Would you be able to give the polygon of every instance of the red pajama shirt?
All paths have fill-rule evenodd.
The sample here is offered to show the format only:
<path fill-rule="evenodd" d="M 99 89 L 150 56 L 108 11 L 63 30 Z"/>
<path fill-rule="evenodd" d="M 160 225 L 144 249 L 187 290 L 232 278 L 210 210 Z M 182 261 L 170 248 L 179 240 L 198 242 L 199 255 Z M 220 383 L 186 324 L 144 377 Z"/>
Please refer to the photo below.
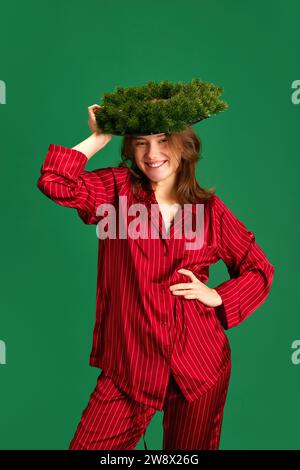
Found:
<path fill-rule="evenodd" d="M 231 359 L 231 350 L 225 330 L 238 325 L 263 304 L 269 293 L 274 274 L 274 267 L 256 242 L 254 234 L 238 219 L 218 196 L 214 195 L 207 201 L 201 200 L 204 208 L 204 242 L 199 249 L 187 249 L 184 231 L 182 237 L 176 236 L 186 217 L 184 210 L 173 220 L 167 237 L 161 236 L 165 230 L 161 212 L 159 212 L 158 238 L 136 238 L 120 235 L 120 225 L 124 230 L 134 219 L 133 215 L 124 216 L 124 210 L 120 209 L 119 198 L 127 201 L 127 208 L 132 204 L 144 204 L 148 209 L 149 227 L 152 221 L 150 206 L 158 207 L 154 191 L 149 192 L 141 188 L 135 196 L 132 191 L 131 176 L 128 168 L 110 167 L 88 171 L 84 170 L 88 159 L 81 151 L 50 143 L 37 185 L 44 194 L 60 205 L 76 209 L 78 214 L 85 224 L 95 224 L 98 243 L 98 265 L 96 303 L 96 317 L 94 326 L 90 364 L 103 370 L 115 383 L 133 399 L 162 411 L 170 375 L 172 374 L 186 399 L 192 402 L 214 386 Z M 184 268 L 192 271 L 201 282 L 207 283 L 209 276 L 209 266 L 215 264 L 219 259 L 223 260 L 227 267 L 230 278 L 215 288 L 224 302 L 219 307 L 208 307 L 197 299 L 187 299 L 180 295 L 174 295 L 168 288 L 173 284 L 190 282 L 190 278 L 177 270 Z M 99 211 L 99 206 L 106 203 L 114 205 L 119 223 L 114 238 L 100 239 L 97 229 L 103 218 Z M 191 204 L 194 217 L 196 204 Z"/>

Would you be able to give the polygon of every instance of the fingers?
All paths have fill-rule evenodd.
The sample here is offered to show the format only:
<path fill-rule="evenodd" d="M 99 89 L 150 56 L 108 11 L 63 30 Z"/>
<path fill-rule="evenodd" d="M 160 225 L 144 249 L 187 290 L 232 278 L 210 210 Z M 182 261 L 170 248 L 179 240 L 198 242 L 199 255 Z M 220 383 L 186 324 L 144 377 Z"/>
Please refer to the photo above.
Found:
<path fill-rule="evenodd" d="M 172 294 L 175 295 L 196 295 L 197 293 L 197 291 L 193 289 L 186 289 L 184 290 L 176 290 L 172 291 Z"/>
<path fill-rule="evenodd" d="M 97 107 L 99 108 L 103 107 L 97 104 L 94 104 L 90 106 L 87 108 L 89 109 Z"/>
<path fill-rule="evenodd" d="M 194 284 L 192 283 L 180 283 L 176 284 L 172 284 L 174 285 L 170 286 L 170 290 L 174 290 L 177 289 L 175 290 L 190 288 L 194 287 Z"/>
<path fill-rule="evenodd" d="M 97 104 L 95 104 L 88 107 L 88 109 L 89 116 L 90 116 L 94 118 L 95 114 L 94 111 L 97 110 L 101 109 L 103 107 Z"/>
<path fill-rule="evenodd" d="M 197 278 L 192 271 L 189 270 L 184 268 L 182 268 L 178 270 L 178 272 L 184 274 L 188 276 L 193 280 L 195 281 L 198 280 Z"/>

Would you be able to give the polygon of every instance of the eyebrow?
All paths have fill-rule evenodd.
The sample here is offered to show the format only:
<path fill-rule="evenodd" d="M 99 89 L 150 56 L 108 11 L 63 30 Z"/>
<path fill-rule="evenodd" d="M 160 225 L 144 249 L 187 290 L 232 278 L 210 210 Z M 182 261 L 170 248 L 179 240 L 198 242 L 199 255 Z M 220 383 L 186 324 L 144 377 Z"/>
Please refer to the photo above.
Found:
<path fill-rule="evenodd" d="M 143 137 L 135 137 L 135 140 L 140 140 L 138 139 L 143 140 L 148 140 Z M 157 135 L 157 138 L 159 138 L 166 135 L 164 134 L 166 133 Z"/>

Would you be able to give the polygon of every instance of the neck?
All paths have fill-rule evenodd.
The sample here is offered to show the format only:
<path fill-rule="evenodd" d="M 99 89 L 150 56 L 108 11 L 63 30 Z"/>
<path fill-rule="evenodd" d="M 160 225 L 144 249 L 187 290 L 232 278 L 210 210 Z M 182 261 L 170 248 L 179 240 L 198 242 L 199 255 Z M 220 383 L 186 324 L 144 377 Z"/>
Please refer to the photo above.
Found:
<path fill-rule="evenodd" d="M 176 187 L 175 183 L 176 179 L 176 174 L 174 174 L 164 180 L 156 182 L 151 182 L 152 189 L 155 191 L 155 195 L 161 199 L 166 200 L 176 200 Z"/>

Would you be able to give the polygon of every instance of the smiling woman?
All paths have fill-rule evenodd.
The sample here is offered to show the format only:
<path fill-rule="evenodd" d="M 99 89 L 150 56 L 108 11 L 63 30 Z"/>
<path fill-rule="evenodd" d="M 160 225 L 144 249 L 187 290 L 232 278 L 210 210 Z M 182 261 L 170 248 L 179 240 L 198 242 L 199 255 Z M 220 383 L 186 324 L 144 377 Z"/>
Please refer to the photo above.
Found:
<path fill-rule="evenodd" d="M 83 413 L 69 448 L 73 450 L 129 450 L 135 448 L 156 410 L 164 410 L 164 450 L 215 450 L 219 448 L 223 414 L 231 370 L 231 348 L 224 330 L 238 325 L 266 301 L 273 279 L 274 267 L 256 242 L 254 233 L 245 226 L 216 194 L 214 189 L 206 189 L 200 186 L 195 177 L 196 164 L 201 159 L 201 141 L 190 125 L 192 116 L 203 119 L 225 107 L 217 99 L 220 89 L 194 81 L 189 88 L 166 83 L 148 86 L 146 96 L 168 98 L 166 105 L 148 106 L 138 88 L 133 90 L 128 103 L 126 90 L 118 90 L 120 101 L 111 96 L 112 109 L 106 103 L 104 108 L 98 105 L 98 123 L 105 125 L 105 132 L 95 126 L 94 106 L 89 107 L 89 124 L 92 135 L 72 148 L 50 144 L 37 185 L 44 194 L 58 204 L 75 209 L 85 224 L 98 224 L 100 220 L 99 208 L 113 207 L 118 229 L 117 237 L 99 237 L 96 309 L 90 365 L 102 369 L 98 381 Z M 87 161 L 110 141 L 116 128 L 120 131 L 133 131 L 123 136 L 119 167 L 106 165 L 88 172 L 85 168 Z M 152 225 L 153 208 L 159 216 L 161 203 L 179 203 L 179 208 L 166 238 L 161 218 L 154 220 L 157 236 L 153 237 L 148 224 L 141 237 L 136 235 L 136 212 L 145 212 L 145 220 Z M 220 258 L 226 265 L 230 278 L 214 288 L 208 287 L 209 270 Z M 120 115 L 120 108 L 127 103 L 127 110 L 136 109 L 136 115 Z M 195 227 L 196 237 L 189 237 Z"/>
<path fill-rule="evenodd" d="M 154 135 L 136 136 L 127 135 L 123 137 L 121 149 L 121 162 L 118 167 L 128 167 L 131 174 L 133 189 L 134 194 L 140 186 L 149 191 L 157 186 L 157 182 L 161 180 L 165 180 L 173 174 L 173 182 L 176 187 L 176 196 L 173 201 L 181 205 L 208 200 L 215 191 L 215 187 L 207 189 L 199 185 L 196 179 L 195 172 L 197 163 L 201 158 L 202 142 L 191 126 L 187 126 L 183 131 L 176 133 L 163 133 Z"/>
<path fill-rule="evenodd" d="M 155 142 L 157 139 L 157 144 L 158 148 L 160 145 L 163 149 L 167 146 L 163 144 L 168 142 L 167 138 L 163 137 L 165 135 L 162 135 L 164 134 L 153 137 L 146 137 L 144 138 L 140 137 L 136 138 L 135 142 L 134 143 L 135 147 L 146 147 L 150 146 L 150 150 L 152 154 L 152 146 L 155 146 L 155 143 L 150 142 L 153 140 Z M 148 158 L 144 160 L 145 164 L 150 168 L 156 168 L 154 169 L 160 168 L 166 163 L 168 162 L 168 159 L 163 159 L 163 153 L 161 158 L 156 157 L 152 158 Z M 157 149 L 157 152 L 159 152 L 159 149 Z M 155 148 L 154 151 L 155 153 Z"/>

